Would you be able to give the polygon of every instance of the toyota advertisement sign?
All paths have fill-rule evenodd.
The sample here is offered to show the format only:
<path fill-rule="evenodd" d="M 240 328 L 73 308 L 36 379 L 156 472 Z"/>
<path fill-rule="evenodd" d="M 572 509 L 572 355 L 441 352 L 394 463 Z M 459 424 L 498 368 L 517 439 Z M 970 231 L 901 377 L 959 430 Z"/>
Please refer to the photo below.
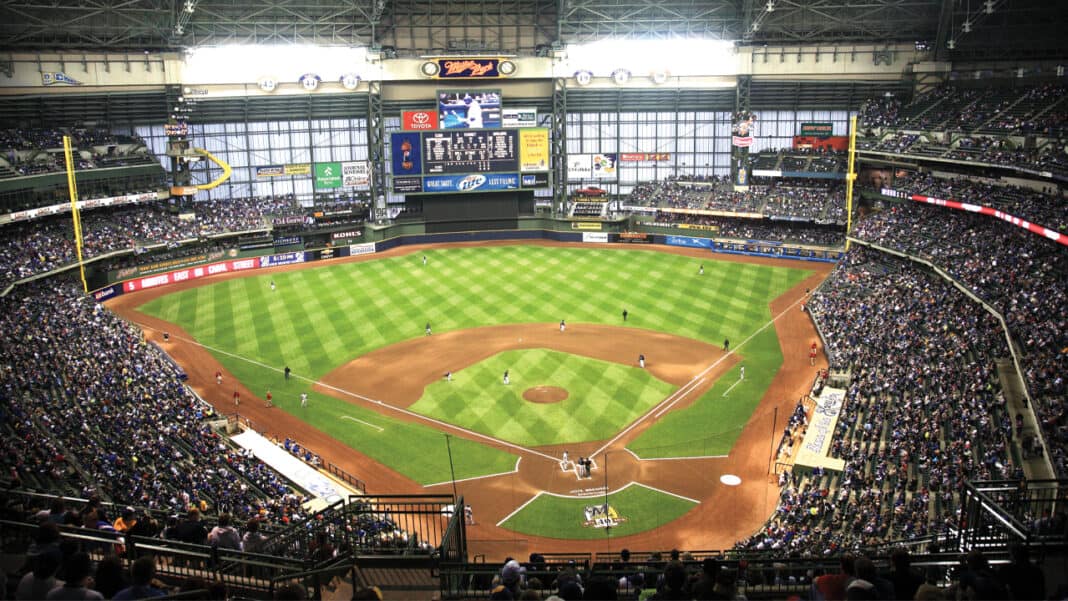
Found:
<path fill-rule="evenodd" d="M 402 111 L 402 129 L 408 131 L 435 130 L 439 128 L 439 118 L 436 110 L 432 109 L 428 110 Z"/>

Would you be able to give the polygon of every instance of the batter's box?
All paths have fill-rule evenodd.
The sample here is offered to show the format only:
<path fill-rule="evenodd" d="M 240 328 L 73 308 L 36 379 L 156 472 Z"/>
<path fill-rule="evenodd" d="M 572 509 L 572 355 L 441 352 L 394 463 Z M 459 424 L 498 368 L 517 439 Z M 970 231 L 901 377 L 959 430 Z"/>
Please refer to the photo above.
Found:
<path fill-rule="evenodd" d="M 559 461 L 560 466 L 563 471 L 569 471 L 573 472 L 578 480 L 580 480 L 592 478 L 592 472 L 598 468 L 596 461 L 592 459 L 587 459 L 587 466 L 585 467 L 576 461 Z"/>

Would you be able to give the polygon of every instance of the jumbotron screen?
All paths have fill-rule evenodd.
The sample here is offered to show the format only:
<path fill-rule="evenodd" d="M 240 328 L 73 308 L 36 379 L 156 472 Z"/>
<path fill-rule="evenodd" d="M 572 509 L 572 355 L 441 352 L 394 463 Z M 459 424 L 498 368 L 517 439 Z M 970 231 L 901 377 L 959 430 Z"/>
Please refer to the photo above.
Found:
<path fill-rule="evenodd" d="M 394 193 L 411 194 L 431 192 L 466 192 L 547 187 L 550 155 L 548 130 L 544 128 L 408 131 L 391 134 L 393 189 Z"/>

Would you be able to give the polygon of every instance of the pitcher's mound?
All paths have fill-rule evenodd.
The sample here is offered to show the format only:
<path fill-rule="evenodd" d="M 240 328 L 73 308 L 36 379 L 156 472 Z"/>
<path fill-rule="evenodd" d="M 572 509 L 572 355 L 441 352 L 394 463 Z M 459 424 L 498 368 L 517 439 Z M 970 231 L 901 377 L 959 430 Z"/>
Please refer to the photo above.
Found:
<path fill-rule="evenodd" d="M 525 400 L 536 403 L 554 403 L 562 401 L 568 398 L 569 394 L 567 390 L 563 388 L 554 386 L 535 386 L 525 390 L 522 395 Z"/>

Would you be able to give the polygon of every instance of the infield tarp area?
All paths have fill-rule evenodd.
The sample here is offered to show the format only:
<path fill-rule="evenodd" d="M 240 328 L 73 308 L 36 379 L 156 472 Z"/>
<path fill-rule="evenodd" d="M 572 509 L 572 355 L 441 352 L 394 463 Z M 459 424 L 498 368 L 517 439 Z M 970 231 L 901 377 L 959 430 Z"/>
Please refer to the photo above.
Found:
<path fill-rule="evenodd" d="M 255 456 L 314 497 L 328 503 L 332 503 L 342 499 L 344 495 L 333 482 L 304 462 L 254 431 L 248 430 L 230 439 L 243 448 L 251 451 Z"/>

